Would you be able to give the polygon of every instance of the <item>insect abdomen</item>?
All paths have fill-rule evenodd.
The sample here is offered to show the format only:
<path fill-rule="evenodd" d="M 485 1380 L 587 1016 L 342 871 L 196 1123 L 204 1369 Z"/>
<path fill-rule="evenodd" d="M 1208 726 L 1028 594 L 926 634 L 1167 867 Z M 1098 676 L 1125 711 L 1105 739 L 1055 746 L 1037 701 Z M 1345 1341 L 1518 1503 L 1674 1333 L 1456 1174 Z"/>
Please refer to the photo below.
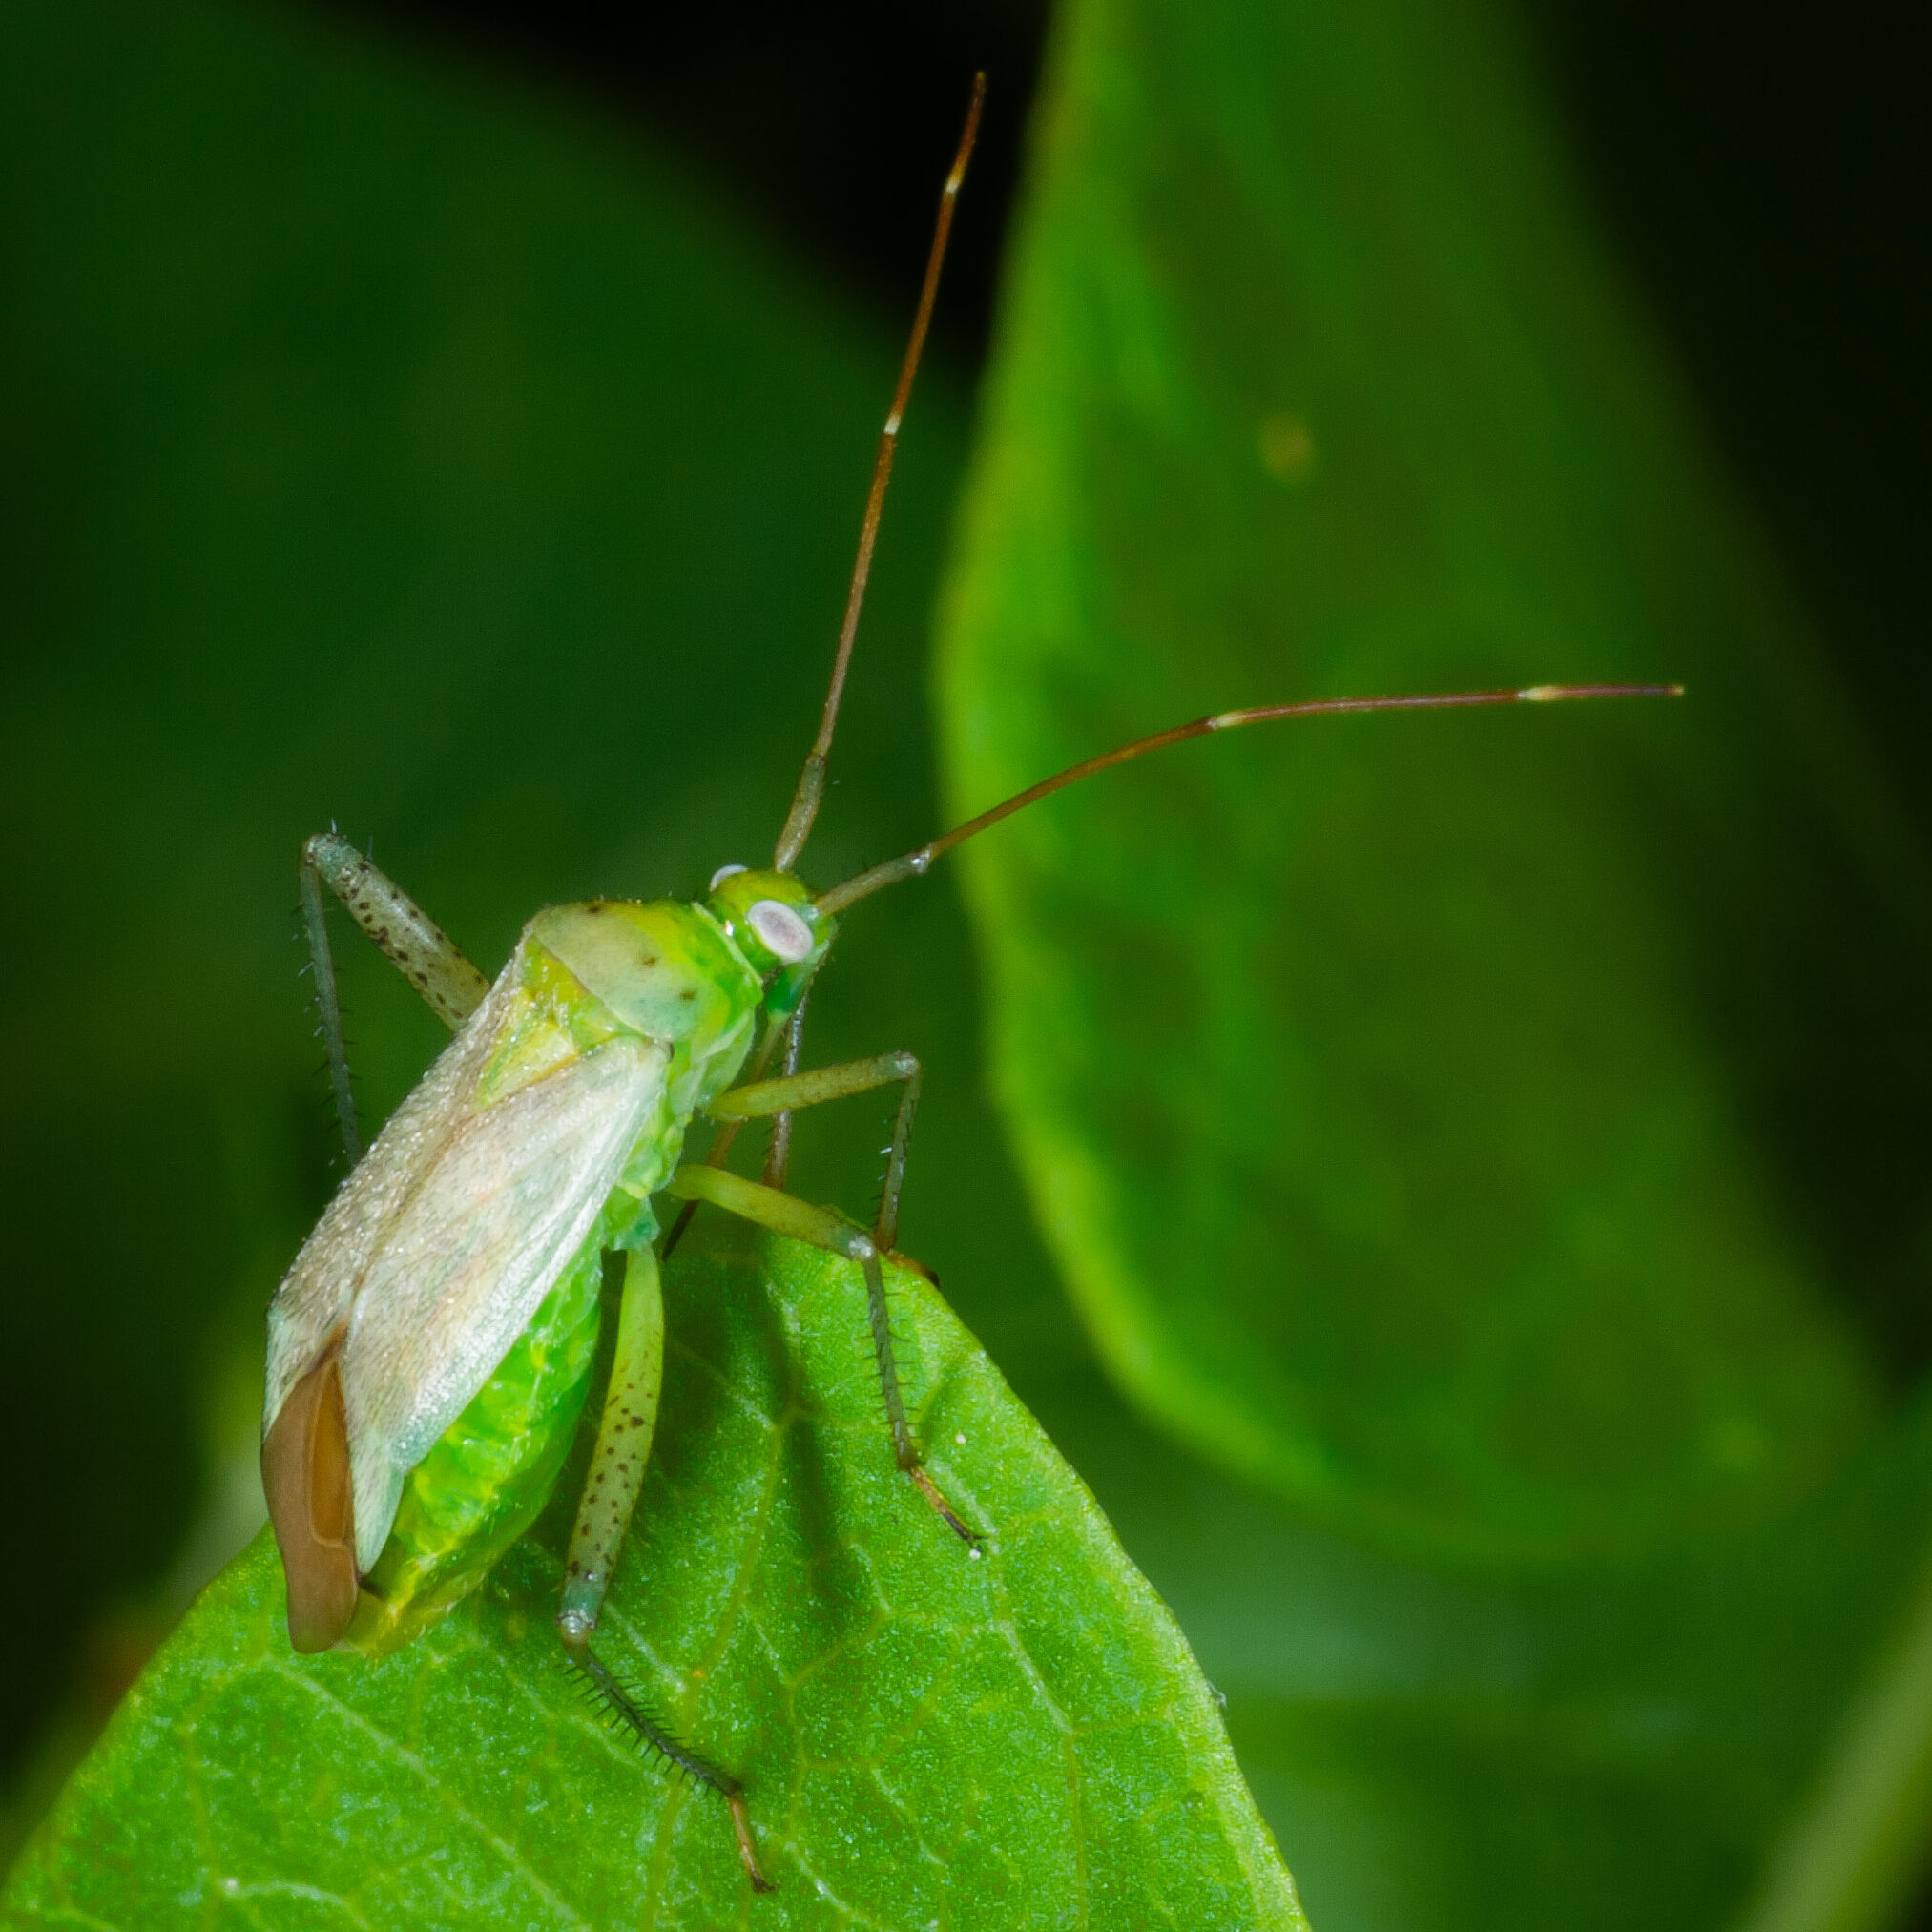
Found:
<path fill-rule="evenodd" d="M 540 1513 L 568 1453 L 586 1397 L 598 1335 L 601 1254 L 609 1236 L 600 1220 L 485 1385 L 407 1477 L 388 1540 L 366 1579 L 345 1643 L 373 1657 L 387 1654 L 436 1623 L 471 1590 Z"/>

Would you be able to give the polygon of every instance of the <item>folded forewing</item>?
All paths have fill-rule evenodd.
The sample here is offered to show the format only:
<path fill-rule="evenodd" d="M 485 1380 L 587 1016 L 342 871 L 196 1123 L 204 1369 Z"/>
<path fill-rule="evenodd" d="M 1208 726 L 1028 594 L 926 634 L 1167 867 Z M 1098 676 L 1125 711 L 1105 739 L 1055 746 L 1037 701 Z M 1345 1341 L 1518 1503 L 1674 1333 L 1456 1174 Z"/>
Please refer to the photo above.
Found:
<path fill-rule="evenodd" d="M 522 962 L 521 946 L 484 1002 L 390 1118 L 364 1157 L 334 1196 L 280 1285 L 270 1311 L 263 1429 L 266 1437 L 291 1391 L 342 1339 L 373 1258 L 381 1253 L 454 1133 L 471 1114 L 477 1084 L 516 1000 Z"/>
<path fill-rule="evenodd" d="M 354 1295 L 342 1359 L 342 1377 L 354 1474 L 357 1561 L 366 1572 L 387 1536 L 404 1479 L 488 1379 L 588 1233 L 660 1096 L 667 1060 L 663 1048 L 632 1037 L 613 1040 L 482 1111 L 461 1110 L 384 1225 Z"/>

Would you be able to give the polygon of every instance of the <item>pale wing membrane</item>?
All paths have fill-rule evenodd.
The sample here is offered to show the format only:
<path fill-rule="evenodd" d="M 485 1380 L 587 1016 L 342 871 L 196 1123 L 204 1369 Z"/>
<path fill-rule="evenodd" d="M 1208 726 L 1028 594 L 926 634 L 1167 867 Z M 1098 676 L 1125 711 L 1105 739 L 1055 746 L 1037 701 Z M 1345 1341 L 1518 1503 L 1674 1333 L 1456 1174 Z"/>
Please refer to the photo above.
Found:
<path fill-rule="evenodd" d="M 264 1434 L 271 1428 L 293 1388 L 337 1342 L 354 1474 L 356 1553 L 361 1569 L 371 1568 L 391 1525 L 403 1479 L 488 1379 L 590 1228 L 663 1088 L 665 1051 L 637 1039 L 613 1040 L 491 1108 L 478 1111 L 471 1100 L 521 981 L 521 946 L 484 1002 L 393 1117 L 331 1203 L 280 1288 L 270 1314 Z"/>
<path fill-rule="evenodd" d="M 353 1457 L 358 1563 L 372 1568 L 393 1518 L 403 1481 L 488 1379 L 591 1229 L 661 1093 L 669 1055 L 661 1046 L 624 1036 L 458 1125 L 372 1261 L 355 1305 L 343 1356 L 343 1381 Z"/>
<path fill-rule="evenodd" d="M 270 1312 L 263 1433 L 272 1426 L 293 1386 L 309 1372 L 343 1328 L 374 1256 L 378 1254 L 456 1129 L 470 1113 L 469 1102 L 521 980 L 521 946 L 486 999 L 384 1127 L 375 1143 L 338 1191 L 280 1286 Z"/>

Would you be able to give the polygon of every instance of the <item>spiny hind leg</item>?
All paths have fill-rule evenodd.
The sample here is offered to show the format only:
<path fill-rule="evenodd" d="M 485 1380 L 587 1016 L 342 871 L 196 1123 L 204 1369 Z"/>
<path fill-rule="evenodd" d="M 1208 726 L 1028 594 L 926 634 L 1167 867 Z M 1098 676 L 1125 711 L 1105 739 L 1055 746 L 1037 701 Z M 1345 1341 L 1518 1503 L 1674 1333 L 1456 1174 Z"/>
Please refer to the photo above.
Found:
<path fill-rule="evenodd" d="M 869 1323 L 886 1414 L 898 1466 L 909 1477 L 931 1506 L 969 1547 L 977 1548 L 978 1534 L 966 1526 L 927 1473 L 906 1416 L 889 1321 L 880 1248 L 874 1237 L 841 1216 L 717 1167 L 695 1162 L 677 1170 L 664 1191 L 676 1199 L 710 1202 L 745 1220 L 859 1263 L 865 1278 Z"/>
<path fill-rule="evenodd" d="M 613 1362 L 585 1486 L 570 1543 L 557 1627 L 567 1653 L 607 1713 L 640 1743 L 721 1797 L 729 1808 L 742 1863 L 756 1890 L 772 1889 L 758 1866 L 740 1785 L 685 1745 L 648 1714 L 590 1648 L 622 1542 L 634 1509 L 648 1462 L 662 1383 L 664 1322 L 657 1259 L 649 1249 L 628 1252 Z"/>
<path fill-rule="evenodd" d="M 467 1017 L 488 991 L 488 980 L 397 884 L 338 834 L 316 834 L 305 842 L 300 863 L 301 895 L 322 1032 L 327 1051 L 332 1091 L 350 1167 L 360 1158 L 360 1141 L 347 1064 L 341 1006 L 321 892 L 324 884 L 339 898 L 367 936 L 379 945 L 452 1030 Z"/>

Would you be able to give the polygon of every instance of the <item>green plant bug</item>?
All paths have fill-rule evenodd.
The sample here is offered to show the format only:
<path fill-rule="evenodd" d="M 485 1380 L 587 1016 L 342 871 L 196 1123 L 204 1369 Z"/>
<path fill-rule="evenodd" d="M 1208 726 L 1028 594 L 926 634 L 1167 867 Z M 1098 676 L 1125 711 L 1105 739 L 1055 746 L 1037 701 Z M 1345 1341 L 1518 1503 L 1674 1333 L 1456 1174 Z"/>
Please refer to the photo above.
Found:
<path fill-rule="evenodd" d="M 269 1312 L 261 1469 L 287 1585 L 288 1635 L 297 1651 L 393 1652 L 447 1614 L 531 1525 L 555 1484 L 590 1391 L 605 1257 L 622 1257 L 615 1352 L 569 1548 L 557 1629 L 567 1655 L 627 1731 L 725 1799 L 749 1883 L 768 1890 L 739 1781 L 642 1710 L 592 1647 L 606 1589 L 644 1479 L 664 1368 L 659 1264 L 700 1202 L 841 1256 L 861 1268 L 893 1457 L 933 1510 L 975 1555 L 980 1538 L 926 1474 L 900 1389 L 881 1260 L 895 1250 L 900 1195 L 924 1070 L 909 1052 L 800 1071 L 805 999 L 847 908 L 1064 785 L 1191 737 L 1269 720 L 1331 714 L 1673 693 L 1676 687 L 1607 685 L 1319 700 L 1222 712 L 1132 741 L 1040 781 L 914 851 L 817 892 L 796 872 L 820 803 L 897 442 L 937 291 L 954 207 L 975 139 L 985 87 L 979 77 L 941 199 L 920 301 L 878 451 L 823 712 L 769 867 L 724 864 L 696 902 L 597 901 L 539 911 L 491 983 L 399 887 L 333 831 L 309 840 L 301 858 L 302 907 L 349 1174 L 280 1284 Z M 365 1153 L 360 1150 L 324 915 L 326 887 L 454 1031 L 454 1038 Z M 783 1192 L 791 1118 L 799 1108 L 895 1086 L 900 1094 L 881 1207 L 869 1229 Z M 740 1125 L 760 1117 L 775 1123 L 764 1179 L 754 1183 L 723 1165 Z M 703 1160 L 683 1159 L 684 1136 L 700 1116 L 718 1128 Z M 667 1235 L 654 1204 L 683 1204 Z"/>

